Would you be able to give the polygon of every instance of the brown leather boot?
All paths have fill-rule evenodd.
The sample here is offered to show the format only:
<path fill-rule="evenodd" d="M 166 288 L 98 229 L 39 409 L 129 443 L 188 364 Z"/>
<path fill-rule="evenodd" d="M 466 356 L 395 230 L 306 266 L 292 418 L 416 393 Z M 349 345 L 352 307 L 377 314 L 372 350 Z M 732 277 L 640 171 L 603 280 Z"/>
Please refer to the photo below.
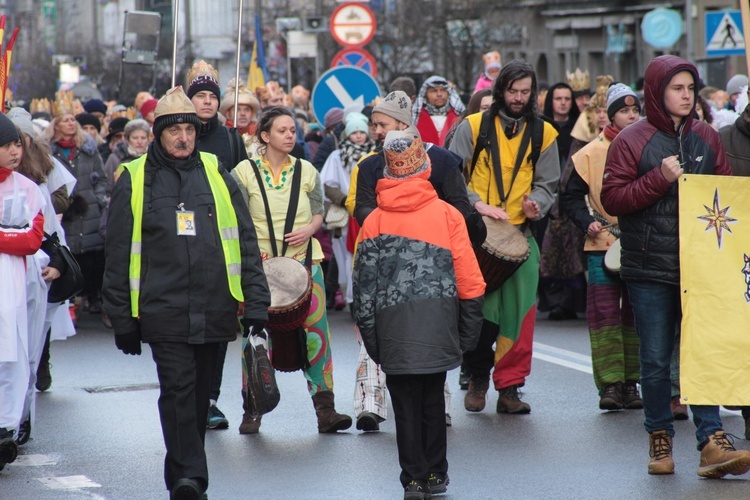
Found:
<path fill-rule="evenodd" d="M 713 435 L 709 436 L 708 441 L 701 450 L 700 464 L 697 472 L 699 476 L 714 479 L 721 478 L 728 474 L 736 475 L 740 475 L 744 474 L 750 470 L 750 451 L 744 450 L 736 450 L 729 436 L 722 430 L 717 430 Z"/>
<path fill-rule="evenodd" d="M 531 409 L 529 404 L 521 401 L 518 391 L 518 385 L 513 385 L 498 391 L 498 400 L 496 408 L 497 413 L 522 414 L 526 414 L 530 413 Z"/>
<path fill-rule="evenodd" d="M 259 429 L 261 424 L 261 416 L 256 417 L 258 418 L 253 418 L 249 411 L 245 411 L 242 422 L 239 427 L 239 434 L 255 434 L 259 433 Z"/>
<path fill-rule="evenodd" d="M 486 394 L 489 387 L 489 375 L 485 376 L 472 376 L 470 380 L 466 395 L 464 400 L 465 410 L 472 412 L 480 412 L 485 408 L 486 402 Z"/>
<path fill-rule="evenodd" d="M 650 432 L 649 439 L 649 453 L 651 458 L 648 467 L 648 473 L 653 475 L 670 474 L 674 474 L 674 462 L 672 456 L 672 438 L 665 430 Z"/>
<path fill-rule="evenodd" d="M 312 397 L 318 420 L 318 429 L 319 433 L 334 433 L 340 430 L 348 429 L 352 424 L 352 420 L 349 416 L 337 413 L 334 406 L 334 395 L 332 391 L 324 391 L 316 394 Z"/>

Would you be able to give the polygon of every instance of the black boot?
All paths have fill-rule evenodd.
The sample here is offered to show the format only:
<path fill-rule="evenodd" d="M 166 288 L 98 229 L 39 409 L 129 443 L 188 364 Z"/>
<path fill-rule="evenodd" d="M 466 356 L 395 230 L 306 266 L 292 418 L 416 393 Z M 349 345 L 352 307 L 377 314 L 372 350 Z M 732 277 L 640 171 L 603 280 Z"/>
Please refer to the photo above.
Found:
<path fill-rule="evenodd" d="M 50 338 L 51 330 L 47 330 L 46 338 L 42 354 L 37 371 L 37 379 L 35 385 L 36 389 L 42 392 L 48 390 L 51 386 L 52 381 L 49 362 L 50 356 Z"/>

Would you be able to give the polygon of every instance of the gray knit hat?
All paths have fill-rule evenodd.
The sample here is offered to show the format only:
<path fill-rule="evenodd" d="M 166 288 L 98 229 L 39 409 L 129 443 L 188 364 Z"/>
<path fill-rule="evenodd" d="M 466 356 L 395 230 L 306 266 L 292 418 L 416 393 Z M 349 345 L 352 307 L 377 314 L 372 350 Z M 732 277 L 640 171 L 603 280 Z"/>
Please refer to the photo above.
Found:
<path fill-rule="evenodd" d="M 411 125 L 412 121 L 411 113 L 412 103 L 410 98 L 405 92 L 396 90 L 390 93 L 378 104 L 373 108 L 372 113 L 381 113 L 391 117 L 404 124 Z"/>
<path fill-rule="evenodd" d="M 742 87 L 748 85 L 748 77 L 741 74 L 737 74 L 730 78 L 728 82 L 727 81 L 726 91 L 729 96 L 741 92 Z"/>
<path fill-rule="evenodd" d="M 614 83 L 609 88 L 606 95 L 607 111 L 608 118 L 612 121 L 613 116 L 622 108 L 628 106 L 637 106 L 640 113 L 640 102 L 635 92 L 628 86 L 622 83 Z"/>
<path fill-rule="evenodd" d="M 24 109 L 19 107 L 10 109 L 6 116 L 25 134 L 33 138 L 36 138 L 35 130 L 30 113 Z"/>

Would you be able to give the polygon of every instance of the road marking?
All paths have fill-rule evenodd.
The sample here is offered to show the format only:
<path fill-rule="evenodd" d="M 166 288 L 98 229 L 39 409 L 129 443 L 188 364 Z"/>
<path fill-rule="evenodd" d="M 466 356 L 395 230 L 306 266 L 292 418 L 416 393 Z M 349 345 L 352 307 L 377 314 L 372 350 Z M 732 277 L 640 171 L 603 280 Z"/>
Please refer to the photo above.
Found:
<path fill-rule="evenodd" d="M 50 489 L 57 490 L 66 490 L 84 488 L 97 488 L 102 486 L 94 482 L 85 476 L 81 475 L 77 475 L 75 476 L 52 477 L 36 478 L 39 481 Z"/>
<path fill-rule="evenodd" d="M 533 357 L 545 361 L 589 374 L 593 373 L 590 357 L 582 354 L 548 345 L 538 342 L 533 342 Z"/>
<path fill-rule="evenodd" d="M 7 465 L 12 466 L 40 466 L 57 465 L 58 461 L 57 459 L 47 455 L 39 454 L 30 454 L 28 455 L 18 455 L 16 461 Z"/>
<path fill-rule="evenodd" d="M 348 92 L 337 78 L 336 76 L 332 76 L 325 81 L 325 83 L 333 93 L 342 105 L 343 108 L 347 108 L 354 105 L 364 106 L 364 96 L 360 95 L 355 99 L 353 99 Z"/>

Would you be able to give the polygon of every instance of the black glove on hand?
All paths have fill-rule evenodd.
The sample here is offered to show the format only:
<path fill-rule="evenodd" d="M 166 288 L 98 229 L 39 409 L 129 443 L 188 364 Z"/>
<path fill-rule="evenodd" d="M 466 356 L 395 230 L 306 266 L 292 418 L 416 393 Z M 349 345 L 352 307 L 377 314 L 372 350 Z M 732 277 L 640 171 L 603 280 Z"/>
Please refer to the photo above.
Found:
<path fill-rule="evenodd" d="M 255 336 L 261 333 L 265 326 L 265 321 L 261 320 L 255 320 L 247 318 L 243 318 L 240 320 L 243 328 L 243 337 L 247 338 L 249 334 Z"/>
<path fill-rule="evenodd" d="M 115 334 L 115 341 L 117 348 L 121 350 L 124 354 L 135 355 L 141 355 L 141 339 L 139 330 L 125 334 Z"/>

